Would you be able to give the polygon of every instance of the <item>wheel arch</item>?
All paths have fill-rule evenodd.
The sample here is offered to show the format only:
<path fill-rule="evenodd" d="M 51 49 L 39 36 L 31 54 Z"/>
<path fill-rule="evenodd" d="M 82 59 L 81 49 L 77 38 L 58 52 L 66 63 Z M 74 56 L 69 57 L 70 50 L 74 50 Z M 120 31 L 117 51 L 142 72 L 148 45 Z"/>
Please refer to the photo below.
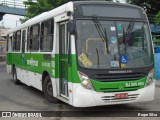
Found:
<path fill-rule="evenodd" d="M 15 67 L 16 67 L 14 63 L 12 65 L 11 72 L 13 76 L 13 71 Z"/>
<path fill-rule="evenodd" d="M 43 87 L 44 81 L 47 76 L 50 76 L 49 72 L 45 70 L 44 72 L 43 70 L 42 77 L 42 90 L 43 92 Z"/>

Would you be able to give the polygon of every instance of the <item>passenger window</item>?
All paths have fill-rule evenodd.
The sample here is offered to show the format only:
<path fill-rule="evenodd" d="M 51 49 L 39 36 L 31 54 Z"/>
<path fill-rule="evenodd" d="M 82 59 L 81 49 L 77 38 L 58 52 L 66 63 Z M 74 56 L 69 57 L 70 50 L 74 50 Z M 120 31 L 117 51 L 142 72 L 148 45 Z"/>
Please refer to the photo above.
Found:
<path fill-rule="evenodd" d="M 7 51 L 10 52 L 12 51 L 12 36 L 9 37 L 8 35 L 7 46 Z"/>
<path fill-rule="evenodd" d="M 21 31 L 17 31 L 15 34 L 14 47 L 16 48 L 13 50 L 17 51 L 20 51 L 21 37 Z"/>
<path fill-rule="evenodd" d="M 13 33 L 13 38 L 12 45 L 13 43 L 12 51 L 15 51 L 15 33 Z"/>
<path fill-rule="evenodd" d="M 25 46 L 26 34 L 26 30 L 23 30 L 22 35 L 22 53 L 26 52 L 25 51 Z"/>
<path fill-rule="evenodd" d="M 30 51 L 38 51 L 39 49 L 39 24 L 37 25 L 35 25 L 30 28 L 30 35 L 29 48 Z"/>
<path fill-rule="evenodd" d="M 52 19 L 45 21 L 41 23 L 41 32 L 40 47 L 40 51 L 47 52 L 51 52 L 53 48 L 53 29 L 54 29 L 53 25 L 54 27 L 53 23 L 54 25 L 53 19 Z"/>
<path fill-rule="evenodd" d="M 9 35 L 7 35 L 7 40 L 6 40 L 7 42 L 6 49 L 8 53 L 9 49 L 8 51 L 9 47 Z"/>

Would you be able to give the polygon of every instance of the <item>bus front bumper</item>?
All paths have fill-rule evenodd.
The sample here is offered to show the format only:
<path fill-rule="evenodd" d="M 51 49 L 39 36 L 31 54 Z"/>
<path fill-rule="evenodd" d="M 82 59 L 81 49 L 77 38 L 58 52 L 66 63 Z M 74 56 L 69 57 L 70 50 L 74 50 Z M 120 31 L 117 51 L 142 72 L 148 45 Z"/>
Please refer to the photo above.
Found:
<path fill-rule="evenodd" d="M 108 105 L 117 104 L 121 104 L 137 102 L 150 101 L 154 100 L 155 88 L 155 83 L 153 82 L 152 84 L 141 89 L 134 91 L 117 92 L 107 93 L 101 92 L 97 92 L 92 90 L 88 90 L 84 88 L 79 84 L 73 84 L 74 91 L 72 105 L 76 107 L 82 107 L 97 106 Z M 124 99 L 117 99 L 113 96 L 118 93 L 128 93 L 128 98 Z"/>

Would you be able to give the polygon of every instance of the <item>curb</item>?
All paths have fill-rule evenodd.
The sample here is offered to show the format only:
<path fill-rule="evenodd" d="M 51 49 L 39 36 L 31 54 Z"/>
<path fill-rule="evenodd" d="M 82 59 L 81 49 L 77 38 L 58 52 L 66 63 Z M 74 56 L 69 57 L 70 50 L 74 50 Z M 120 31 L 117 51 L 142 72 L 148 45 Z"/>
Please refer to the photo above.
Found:
<path fill-rule="evenodd" d="M 0 67 L 4 67 L 6 64 L 6 62 L 0 62 Z"/>

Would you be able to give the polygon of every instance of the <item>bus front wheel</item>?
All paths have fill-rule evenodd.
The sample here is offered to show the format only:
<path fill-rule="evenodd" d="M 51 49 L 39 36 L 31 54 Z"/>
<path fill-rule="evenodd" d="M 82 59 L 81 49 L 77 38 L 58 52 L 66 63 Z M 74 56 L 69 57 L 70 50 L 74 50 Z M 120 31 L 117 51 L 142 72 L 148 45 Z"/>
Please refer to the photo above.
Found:
<path fill-rule="evenodd" d="M 20 82 L 17 78 L 17 76 L 16 67 L 13 67 L 13 81 L 15 85 L 19 85 L 20 83 Z"/>
<path fill-rule="evenodd" d="M 50 77 L 51 76 L 47 76 L 44 81 L 43 86 L 43 88 L 44 94 L 48 101 L 53 103 L 58 102 L 58 99 L 54 98 L 53 95 L 53 88 L 52 83 Z"/>

